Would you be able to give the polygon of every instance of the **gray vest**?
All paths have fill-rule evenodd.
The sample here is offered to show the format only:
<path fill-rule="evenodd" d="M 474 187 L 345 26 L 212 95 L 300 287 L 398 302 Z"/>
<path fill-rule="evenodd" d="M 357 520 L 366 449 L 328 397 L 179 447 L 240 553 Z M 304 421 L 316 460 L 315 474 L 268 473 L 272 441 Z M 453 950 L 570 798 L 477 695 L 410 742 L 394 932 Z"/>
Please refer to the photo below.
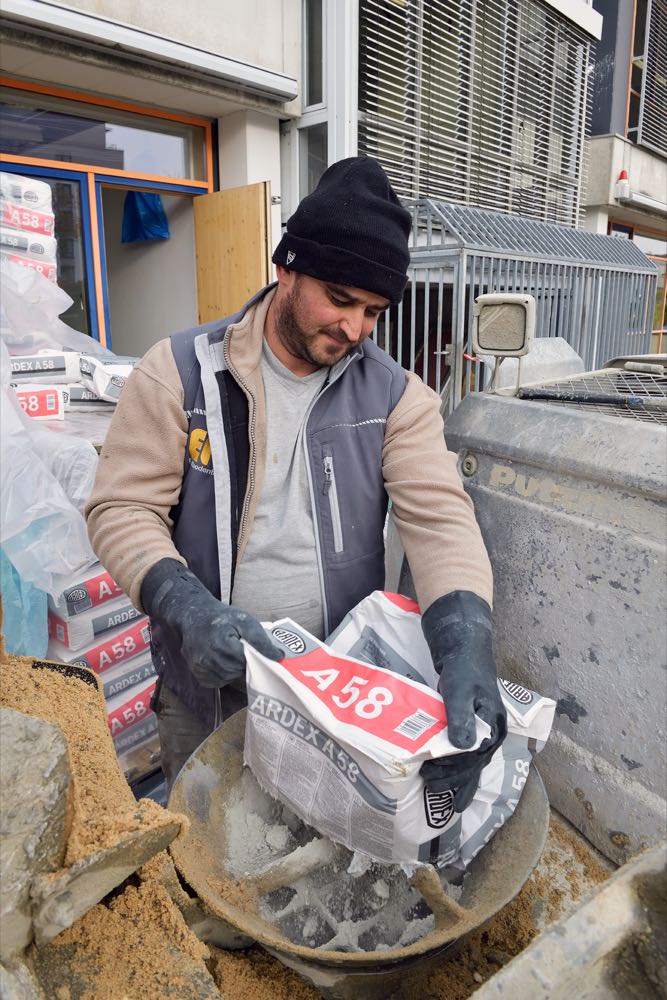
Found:
<path fill-rule="evenodd" d="M 305 435 L 326 634 L 334 630 L 348 611 L 372 591 L 384 586 L 384 526 L 388 504 L 382 473 L 382 453 L 387 419 L 406 389 L 406 372 L 372 341 L 366 341 L 346 361 L 313 402 L 306 421 Z M 226 369 L 222 348 L 228 326 L 238 322 L 249 308 L 269 290 L 265 288 L 232 317 L 172 336 L 172 350 L 184 387 L 184 407 L 189 423 L 180 500 L 172 511 L 174 544 L 189 566 L 216 597 L 228 602 L 232 587 L 239 516 L 246 488 L 247 455 L 239 454 L 247 441 L 248 415 L 244 397 Z M 174 637 L 157 623 L 153 623 L 153 660 L 163 682 L 204 722 L 212 727 L 246 703 L 244 693 L 233 688 L 223 688 L 220 715 L 216 692 L 199 686 L 184 662 Z"/>

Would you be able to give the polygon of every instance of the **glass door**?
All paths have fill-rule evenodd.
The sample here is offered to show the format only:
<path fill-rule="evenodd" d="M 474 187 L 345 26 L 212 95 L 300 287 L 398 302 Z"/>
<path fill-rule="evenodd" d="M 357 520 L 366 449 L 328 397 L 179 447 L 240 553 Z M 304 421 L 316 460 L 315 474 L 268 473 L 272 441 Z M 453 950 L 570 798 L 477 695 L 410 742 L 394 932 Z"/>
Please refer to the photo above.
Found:
<path fill-rule="evenodd" d="M 21 265 L 38 271 L 59 285 L 73 301 L 60 317 L 69 327 L 97 338 L 97 322 L 91 304 L 91 295 L 94 283 L 88 262 L 92 259 L 90 241 L 90 220 L 87 200 L 82 191 L 85 175 L 2 163 L 3 185 L 3 212 L 0 230 L 0 253 Z M 30 180 L 37 181 L 51 189 L 49 198 L 43 188 L 36 188 L 35 198 L 44 193 L 44 199 L 32 212 L 24 194 L 30 195 Z"/>

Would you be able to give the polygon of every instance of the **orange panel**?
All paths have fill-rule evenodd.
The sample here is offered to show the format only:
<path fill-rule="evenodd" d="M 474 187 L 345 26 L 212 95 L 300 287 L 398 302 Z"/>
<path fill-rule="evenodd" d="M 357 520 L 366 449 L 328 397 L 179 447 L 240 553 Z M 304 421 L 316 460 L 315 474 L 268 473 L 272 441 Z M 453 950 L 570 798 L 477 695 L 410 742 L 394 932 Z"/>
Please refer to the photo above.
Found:
<path fill-rule="evenodd" d="M 94 175 L 90 172 L 87 177 L 91 228 L 91 235 L 93 262 L 93 267 L 95 282 L 95 298 L 97 313 L 99 339 L 103 346 L 107 347 L 107 336 L 102 286 L 102 277 L 100 253 L 99 249 L 100 233 Z"/>
<path fill-rule="evenodd" d="M 209 124 L 209 120 L 156 109 L 149 109 L 143 106 L 110 98 L 95 96 L 68 89 L 56 87 L 0 76 L 0 86 L 33 92 L 85 103 L 122 110 L 154 118 L 160 118 L 197 126 L 205 127 Z"/>
<path fill-rule="evenodd" d="M 140 180 L 149 183 L 153 182 L 191 187 L 194 194 L 199 192 L 204 193 L 208 187 L 207 182 L 201 180 L 195 181 L 191 180 L 144 173 L 137 173 L 111 168 L 107 168 L 86 164 L 80 164 L 68 161 L 50 160 L 32 157 L 21 157 L 0 153 L 0 162 L 5 162 L 28 166 L 45 167 L 64 171 L 73 170 L 90 174 Z"/>

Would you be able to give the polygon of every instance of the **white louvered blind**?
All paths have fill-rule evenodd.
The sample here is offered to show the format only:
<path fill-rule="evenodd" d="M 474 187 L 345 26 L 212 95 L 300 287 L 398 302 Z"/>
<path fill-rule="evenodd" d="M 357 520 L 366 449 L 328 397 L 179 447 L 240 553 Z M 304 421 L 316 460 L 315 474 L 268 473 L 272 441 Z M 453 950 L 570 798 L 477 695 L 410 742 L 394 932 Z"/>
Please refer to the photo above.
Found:
<path fill-rule="evenodd" d="M 404 197 L 426 196 L 501 210 L 575 226 L 579 220 L 580 194 L 583 178 L 583 147 L 588 115 L 586 76 L 591 51 L 586 35 L 539 0 L 360 0 L 359 117 L 359 152 L 375 156 L 383 163 L 398 193 Z"/>
<path fill-rule="evenodd" d="M 638 142 L 650 147 L 663 155 L 667 155 L 667 3 L 663 0 L 651 0 L 648 9 L 646 33 L 647 33 L 645 62 L 643 74 L 638 135 Z"/>

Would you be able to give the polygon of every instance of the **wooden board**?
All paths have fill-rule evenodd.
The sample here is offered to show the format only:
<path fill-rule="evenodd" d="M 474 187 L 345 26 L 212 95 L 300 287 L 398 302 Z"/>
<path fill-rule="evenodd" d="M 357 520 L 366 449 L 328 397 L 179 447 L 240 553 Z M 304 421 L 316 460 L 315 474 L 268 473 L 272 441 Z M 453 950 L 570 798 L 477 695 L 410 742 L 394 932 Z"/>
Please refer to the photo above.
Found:
<path fill-rule="evenodd" d="M 223 317 L 235 311 L 270 280 L 270 237 L 269 182 L 261 182 L 254 184 L 213 193 L 194 198 L 196 265 L 199 322 L 204 323 Z"/>

